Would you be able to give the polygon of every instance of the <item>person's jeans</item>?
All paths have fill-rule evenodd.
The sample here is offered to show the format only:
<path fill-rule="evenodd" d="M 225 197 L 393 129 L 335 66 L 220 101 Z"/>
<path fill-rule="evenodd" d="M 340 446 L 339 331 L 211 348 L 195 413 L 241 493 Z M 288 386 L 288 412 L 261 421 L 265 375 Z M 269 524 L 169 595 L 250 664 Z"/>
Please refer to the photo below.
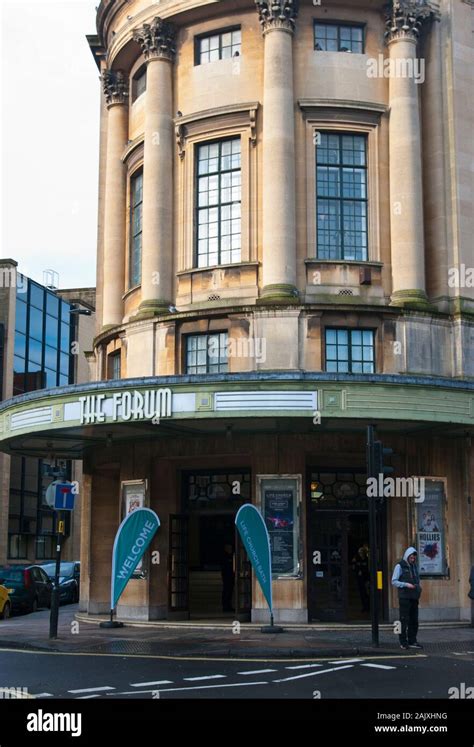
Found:
<path fill-rule="evenodd" d="M 418 609 L 419 603 L 418 599 L 402 598 L 399 601 L 400 618 L 401 626 L 401 632 L 399 636 L 400 645 L 410 645 L 416 643 L 417 639 L 418 625 Z"/>

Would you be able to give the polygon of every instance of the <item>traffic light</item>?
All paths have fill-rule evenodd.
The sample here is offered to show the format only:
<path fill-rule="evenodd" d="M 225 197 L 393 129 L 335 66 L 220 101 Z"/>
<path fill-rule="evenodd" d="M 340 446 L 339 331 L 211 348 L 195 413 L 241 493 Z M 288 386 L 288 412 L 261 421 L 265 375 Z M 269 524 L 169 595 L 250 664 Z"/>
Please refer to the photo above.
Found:
<path fill-rule="evenodd" d="M 394 454 L 393 449 L 384 446 L 380 439 L 373 442 L 373 463 L 376 478 L 379 474 L 386 475 L 392 474 L 394 470 L 393 466 L 385 465 L 385 460 Z"/>

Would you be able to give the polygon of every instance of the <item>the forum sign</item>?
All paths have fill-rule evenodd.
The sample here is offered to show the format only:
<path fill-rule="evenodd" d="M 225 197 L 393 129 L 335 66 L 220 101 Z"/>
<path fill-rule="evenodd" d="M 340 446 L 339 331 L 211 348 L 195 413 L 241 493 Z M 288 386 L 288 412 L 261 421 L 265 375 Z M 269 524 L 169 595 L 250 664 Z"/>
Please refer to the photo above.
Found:
<path fill-rule="evenodd" d="M 108 417 L 115 421 L 126 421 L 149 420 L 157 423 L 161 417 L 170 417 L 172 412 L 172 391 L 168 388 L 161 388 L 142 391 L 119 391 L 112 394 L 97 394 L 80 397 L 80 424 L 105 423 Z"/>

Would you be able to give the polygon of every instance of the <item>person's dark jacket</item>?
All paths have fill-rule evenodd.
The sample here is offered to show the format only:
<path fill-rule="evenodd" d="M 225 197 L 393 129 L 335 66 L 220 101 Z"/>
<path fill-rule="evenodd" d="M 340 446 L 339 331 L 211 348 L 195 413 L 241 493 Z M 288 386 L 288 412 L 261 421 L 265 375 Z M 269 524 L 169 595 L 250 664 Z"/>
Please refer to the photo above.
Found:
<path fill-rule="evenodd" d="M 468 593 L 469 598 L 474 601 L 474 564 L 471 568 L 469 580 L 470 586 L 470 590 Z"/>
<path fill-rule="evenodd" d="M 395 567 L 392 578 L 392 584 L 398 588 L 399 599 L 419 599 L 421 595 L 421 588 L 417 562 L 413 563 L 409 563 L 408 558 L 413 553 L 417 554 L 416 548 L 410 547 L 405 551 L 402 561 L 400 560 Z M 416 587 L 412 590 L 405 585 L 411 584 Z"/>

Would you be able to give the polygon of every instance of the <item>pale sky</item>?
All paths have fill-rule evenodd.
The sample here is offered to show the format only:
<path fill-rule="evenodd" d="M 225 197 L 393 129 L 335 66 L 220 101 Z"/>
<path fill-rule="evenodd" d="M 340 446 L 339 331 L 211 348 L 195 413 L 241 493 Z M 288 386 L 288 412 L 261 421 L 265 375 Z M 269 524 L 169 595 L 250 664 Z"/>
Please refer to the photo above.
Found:
<path fill-rule="evenodd" d="M 84 35 L 95 33 L 95 8 L 100 0 L 0 0 L 1 46 L 1 130 L 2 149 L 1 238 L 0 257 L 18 260 L 20 272 L 43 283 L 43 270 L 51 268 L 59 272 L 59 287 L 63 288 L 95 285 L 99 115 L 99 73 Z"/>

